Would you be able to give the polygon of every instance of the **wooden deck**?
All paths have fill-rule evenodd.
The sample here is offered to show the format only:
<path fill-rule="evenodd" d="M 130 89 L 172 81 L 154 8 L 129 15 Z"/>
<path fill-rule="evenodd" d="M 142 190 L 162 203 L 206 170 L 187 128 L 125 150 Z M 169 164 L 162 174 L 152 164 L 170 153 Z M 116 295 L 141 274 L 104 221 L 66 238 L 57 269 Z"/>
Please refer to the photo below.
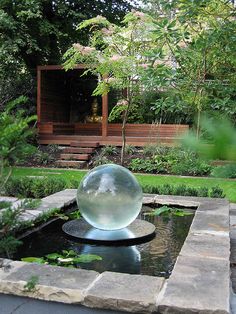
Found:
<path fill-rule="evenodd" d="M 120 146 L 122 145 L 121 128 L 121 124 L 108 124 L 107 131 L 107 136 L 102 136 L 102 124 L 85 124 L 79 123 L 75 124 L 55 123 L 41 123 L 39 126 L 39 144 L 51 144 L 70 145 L 71 142 L 76 141 L 83 143 L 84 142 L 97 142 L 101 145 L 115 145 Z M 127 124 L 126 129 L 126 134 L 127 144 L 138 146 L 143 146 L 149 144 L 161 144 L 172 145 L 188 131 L 189 127 L 188 125 L 171 125 L 133 124 Z"/>

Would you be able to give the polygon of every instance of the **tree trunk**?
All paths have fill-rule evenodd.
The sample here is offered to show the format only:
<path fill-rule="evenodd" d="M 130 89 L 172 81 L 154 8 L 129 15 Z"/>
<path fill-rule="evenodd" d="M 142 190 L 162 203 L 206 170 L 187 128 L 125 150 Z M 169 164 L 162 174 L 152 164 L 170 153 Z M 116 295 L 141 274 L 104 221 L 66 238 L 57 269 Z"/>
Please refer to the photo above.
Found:
<path fill-rule="evenodd" d="M 128 102 L 127 109 L 125 111 L 122 124 L 122 141 L 121 158 L 121 164 L 123 167 L 124 163 L 125 150 L 126 144 L 126 124 L 128 116 L 128 114 L 130 106 L 130 102 Z"/>

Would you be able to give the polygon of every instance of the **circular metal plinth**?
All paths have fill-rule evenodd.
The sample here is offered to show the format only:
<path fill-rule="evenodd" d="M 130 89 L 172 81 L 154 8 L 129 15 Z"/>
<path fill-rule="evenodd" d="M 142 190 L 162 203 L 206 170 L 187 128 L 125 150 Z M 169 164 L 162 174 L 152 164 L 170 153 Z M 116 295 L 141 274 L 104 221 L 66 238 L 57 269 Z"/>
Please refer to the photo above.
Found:
<path fill-rule="evenodd" d="M 148 238 L 155 236 L 155 226 L 148 222 L 143 220 L 137 219 L 128 226 L 122 229 L 109 231 L 97 229 L 87 223 L 85 220 L 81 219 L 77 220 L 77 219 L 65 223 L 62 227 L 62 230 L 70 237 L 74 239 L 81 240 L 85 242 L 92 243 L 104 242 L 108 243 L 121 242 L 139 242 Z"/>

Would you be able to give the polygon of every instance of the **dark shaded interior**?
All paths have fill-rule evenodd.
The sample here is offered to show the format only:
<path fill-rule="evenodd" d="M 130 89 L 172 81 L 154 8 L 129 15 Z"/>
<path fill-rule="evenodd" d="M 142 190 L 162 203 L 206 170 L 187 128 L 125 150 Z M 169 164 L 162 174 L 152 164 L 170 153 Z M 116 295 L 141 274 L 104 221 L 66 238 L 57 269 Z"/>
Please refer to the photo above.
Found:
<path fill-rule="evenodd" d="M 65 72 L 64 70 L 45 70 L 41 71 L 41 122 L 68 123 L 70 124 L 75 123 L 84 123 L 85 117 L 91 113 L 91 106 L 94 97 L 92 95 L 93 91 L 96 87 L 97 83 L 97 77 L 89 74 L 81 76 L 85 70 L 78 69 Z M 98 115 L 102 115 L 102 101 L 101 97 L 97 97 L 99 105 L 98 110 Z"/>

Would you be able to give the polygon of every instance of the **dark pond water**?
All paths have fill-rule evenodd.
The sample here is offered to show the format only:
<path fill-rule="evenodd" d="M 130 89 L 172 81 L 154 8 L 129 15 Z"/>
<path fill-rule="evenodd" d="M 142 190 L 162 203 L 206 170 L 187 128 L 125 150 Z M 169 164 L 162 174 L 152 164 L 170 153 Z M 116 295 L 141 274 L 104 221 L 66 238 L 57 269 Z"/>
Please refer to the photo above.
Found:
<path fill-rule="evenodd" d="M 67 250 L 71 249 L 81 254 L 95 254 L 102 257 L 102 261 L 96 261 L 84 264 L 79 264 L 82 269 L 92 269 L 99 272 L 110 271 L 134 274 L 139 274 L 155 276 L 160 276 L 168 278 L 174 266 L 175 262 L 187 235 L 194 215 L 181 217 L 175 216 L 154 217 L 145 215 L 146 216 L 139 217 L 153 223 L 156 227 L 156 236 L 148 242 L 136 245 L 124 246 L 115 246 L 95 245 L 79 243 L 66 238 L 61 228 L 65 221 L 60 220 L 52 223 L 46 227 L 24 239 L 24 244 L 13 258 L 19 260 L 23 257 L 27 257 L 32 256 L 37 257 L 41 257 L 50 253 L 59 253 L 63 250 Z M 144 207 L 144 211 L 151 208 Z"/>

